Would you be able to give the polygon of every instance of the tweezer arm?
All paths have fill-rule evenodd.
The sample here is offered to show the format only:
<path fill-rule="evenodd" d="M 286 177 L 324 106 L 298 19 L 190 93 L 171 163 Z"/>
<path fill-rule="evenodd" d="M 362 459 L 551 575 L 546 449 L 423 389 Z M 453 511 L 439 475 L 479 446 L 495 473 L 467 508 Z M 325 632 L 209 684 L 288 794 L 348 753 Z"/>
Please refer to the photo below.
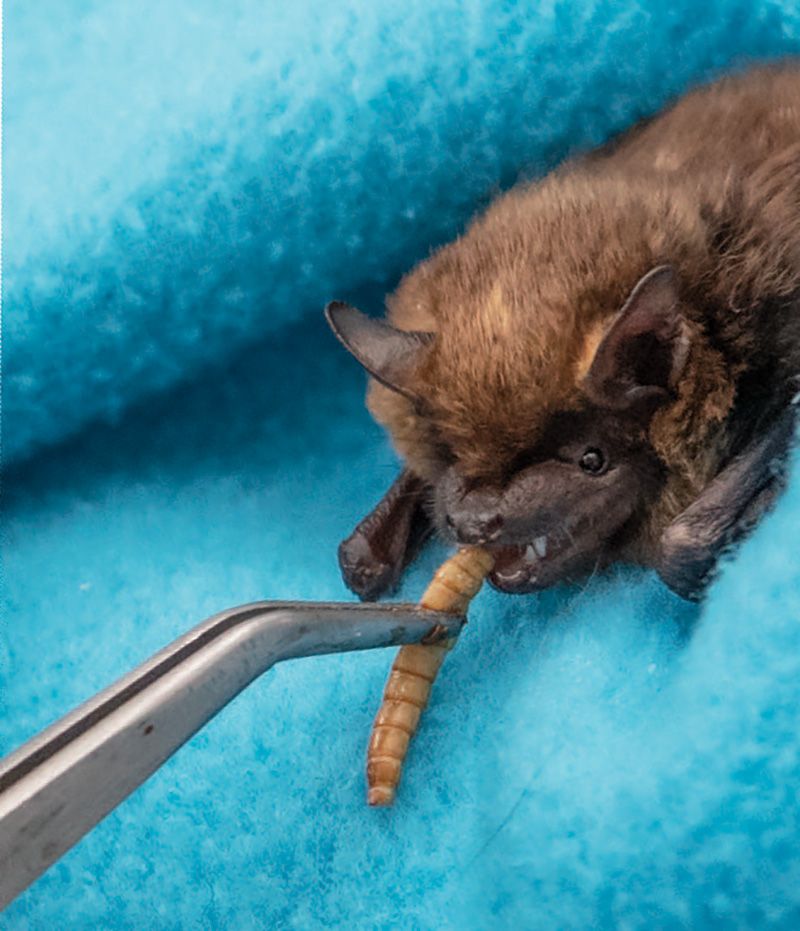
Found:
<path fill-rule="evenodd" d="M 0 761 L 0 910 L 4 907 L 164 763 L 185 742 L 252 681 L 279 661 L 298 657 L 418 642 L 433 634 L 446 637 L 456 635 L 465 619 L 408 605 L 260 602 L 225 611 L 202 623 Z"/>

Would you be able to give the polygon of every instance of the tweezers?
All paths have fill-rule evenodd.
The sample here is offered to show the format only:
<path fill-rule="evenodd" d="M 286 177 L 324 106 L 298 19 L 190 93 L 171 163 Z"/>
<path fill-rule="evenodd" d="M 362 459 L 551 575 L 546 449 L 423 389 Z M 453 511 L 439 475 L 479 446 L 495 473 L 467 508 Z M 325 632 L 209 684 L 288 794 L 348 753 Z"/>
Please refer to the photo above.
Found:
<path fill-rule="evenodd" d="M 278 662 L 299 657 L 375 648 L 456 636 L 465 620 L 460 616 L 425 610 L 411 604 L 384 604 L 257 602 L 222 612 L 206 620 L 122 678 L 41 732 L 0 762 L 0 910 L 8 904 L 155 771 L 196 732 L 257 677 Z"/>

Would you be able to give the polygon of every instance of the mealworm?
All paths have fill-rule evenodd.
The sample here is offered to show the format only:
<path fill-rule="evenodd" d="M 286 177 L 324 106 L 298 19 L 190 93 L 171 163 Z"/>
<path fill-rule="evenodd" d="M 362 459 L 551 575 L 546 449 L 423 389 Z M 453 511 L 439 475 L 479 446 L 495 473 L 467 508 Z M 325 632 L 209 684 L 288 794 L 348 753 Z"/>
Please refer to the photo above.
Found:
<path fill-rule="evenodd" d="M 374 722 L 368 748 L 367 762 L 368 804 L 372 806 L 388 806 L 393 803 L 400 777 L 403 761 L 423 710 L 427 704 L 433 683 L 446 654 L 455 642 L 455 638 L 433 645 L 407 645 L 400 649 L 393 664 L 385 689 L 382 703 Z M 494 561 L 490 553 L 479 547 L 469 547 L 461 550 L 440 566 L 419 602 L 421 607 L 444 612 L 465 613 L 470 602 L 479 590 Z"/>

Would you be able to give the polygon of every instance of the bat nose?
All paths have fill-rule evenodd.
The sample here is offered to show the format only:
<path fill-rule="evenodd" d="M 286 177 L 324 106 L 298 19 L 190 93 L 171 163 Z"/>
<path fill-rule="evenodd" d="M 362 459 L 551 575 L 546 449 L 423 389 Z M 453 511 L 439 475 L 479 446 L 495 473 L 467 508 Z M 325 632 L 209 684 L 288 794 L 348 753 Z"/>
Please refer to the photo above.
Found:
<path fill-rule="evenodd" d="M 464 544 L 477 545 L 490 543 L 494 541 L 501 535 L 503 527 L 503 517 L 497 513 L 488 514 L 473 514 L 461 516 L 455 519 L 448 515 L 447 521 L 454 532 L 458 541 Z"/>

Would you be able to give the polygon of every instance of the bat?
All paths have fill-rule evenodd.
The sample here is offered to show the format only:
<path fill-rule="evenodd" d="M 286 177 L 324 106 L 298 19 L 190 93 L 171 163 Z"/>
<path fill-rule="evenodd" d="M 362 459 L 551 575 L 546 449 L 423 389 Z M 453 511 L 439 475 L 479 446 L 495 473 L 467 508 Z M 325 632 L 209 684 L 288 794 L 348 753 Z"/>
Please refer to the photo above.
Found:
<path fill-rule="evenodd" d="M 682 597 L 700 599 L 723 553 L 752 528 L 780 491 L 793 434 L 800 362 L 800 62 L 792 60 L 727 77 L 692 91 L 661 113 L 599 149 L 568 161 L 543 179 L 519 184 L 498 198 L 461 236 L 412 269 L 388 298 L 386 319 L 371 318 L 342 301 L 329 304 L 325 313 L 334 333 L 370 376 L 366 403 L 375 419 L 386 428 L 404 465 L 395 483 L 338 549 L 344 581 L 362 598 L 374 599 L 396 586 L 405 568 L 433 532 L 458 545 L 483 546 L 494 558 L 489 583 L 508 593 L 525 593 L 575 579 L 619 561 L 652 567 Z"/>

